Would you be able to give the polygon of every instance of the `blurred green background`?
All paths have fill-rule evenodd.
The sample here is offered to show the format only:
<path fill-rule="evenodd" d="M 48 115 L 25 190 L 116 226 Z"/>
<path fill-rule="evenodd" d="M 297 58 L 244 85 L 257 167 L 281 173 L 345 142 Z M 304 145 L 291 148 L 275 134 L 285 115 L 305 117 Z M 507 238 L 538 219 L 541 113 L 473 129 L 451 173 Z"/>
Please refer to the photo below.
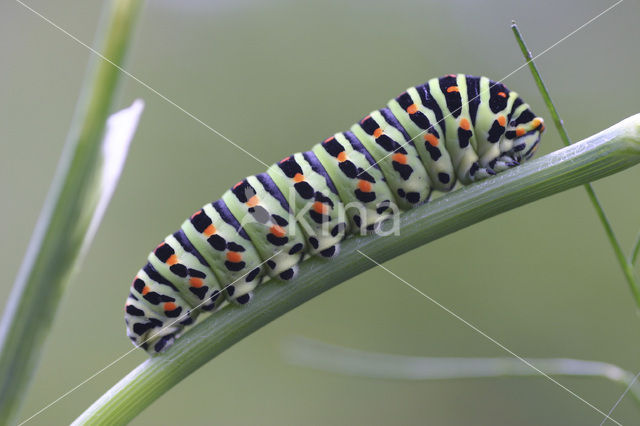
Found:
<path fill-rule="evenodd" d="M 547 48 L 613 3 L 598 1 L 359 1 L 341 2 L 158 0 L 145 5 L 126 69 L 267 163 L 304 149 L 347 126 L 410 86 L 447 73 L 468 73 L 500 79 L 524 62 L 508 26 L 516 18 L 534 55 Z M 375 268 L 300 307 L 241 342 L 185 380 L 139 416 L 133 424 L 303 424 L 574 425 L 599 424 L 602 416 L 544 378 L 429 382 L 382 381 L 339 376 L 286 365 L 281 354 L 281 341 L 294 334 L 361 349 L 422 356 L 504 356 L 502 350 L 382 271 Z M 523 357 L 570 357 L 611 362 L 635 372 L 640 371 L 640 322 L 629 292 L 602 229 L 582 189 L 578 188 L 496 217 L 388 262 L 386 266 Z M 86 260 L 68 287 L 21 417 L 26 418 L 131 348 L 124 333 L 123 306 L 131 279 L 151 249 L 186 217 L 244 176 L 263 171 L 263 166 L 126 76 L 118 109 L 141 97 L 147 104 L 120 184 Z M 1 269 L 0 293 L 4 305 L 55 170 L 83 78 L 90 52 L 14 1 L 0 3 L 0 129 Z M 627 0 L 537 60 L 573 140 L 578 140 L 639 111 L 639 3 Z M 639 167 L 594 184 L 624 248 L 630 247 L 640 224 Z M 67 423 L 147 356 L 137 350 L 28 423 L 36 426 Z M 91 45 L 102 6 L 96 2 L 32 0 L 28 5 Z M 623 390 L 604 380 L 562 378 L 562 382 L 606 413 Z M 550 123 L 550 119 L 526 67 L 504 81 Z M 627 397 L 613 414 L 623 424 L 637 424 L 640 411 Z M 559 149 L 561 140 L 550 124 L 540 154 Z"/>

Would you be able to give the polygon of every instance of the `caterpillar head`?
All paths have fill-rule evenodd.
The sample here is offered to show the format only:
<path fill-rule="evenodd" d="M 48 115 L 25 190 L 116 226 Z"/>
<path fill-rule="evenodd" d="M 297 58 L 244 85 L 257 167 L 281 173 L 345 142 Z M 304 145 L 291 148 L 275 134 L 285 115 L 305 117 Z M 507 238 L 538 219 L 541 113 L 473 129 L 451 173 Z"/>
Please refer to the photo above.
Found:
<path fill-rule="evenodd" d="M 505 138 L 513 140 L 512 146 L 510 150 L 507 154 L 517 162 L 526 161 L 532 157 L 537 149 L 542 133 L 545 129 L 543 118 L 535 116 L 529 109 L 526 109 L 509 123 L 505 133 Z"/>

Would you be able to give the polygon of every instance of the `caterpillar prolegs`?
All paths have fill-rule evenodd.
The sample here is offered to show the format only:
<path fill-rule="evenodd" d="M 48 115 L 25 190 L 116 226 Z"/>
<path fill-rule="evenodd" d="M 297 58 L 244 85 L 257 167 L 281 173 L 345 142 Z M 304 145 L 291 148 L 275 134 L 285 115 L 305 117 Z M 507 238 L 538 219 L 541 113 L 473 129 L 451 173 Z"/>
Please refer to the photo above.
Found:
<path fill-rule="evenodd" d="M 516 93 L 487 78 L 460 74 L 431 79 L 425 84 L 410 88 L 378 110 L 366 116 L 347 131 L 335 134 L 306 152 L 294 154 L 271 166 L 266 172 L 245 178 L 230 189 L 218 200 L 206 205 L 184 222 L 179 230 L 166 238 L 149 256 L 147 264 L 136 274 L 125 307 L 127 334 L 134 344 L 152 353 L 164 350 L 193 322 L 201 311 L 214 311 L 225 301 L 244 304 L 250 301 L 253 289 L 266 277 L 290 280 L 295 276 L 297 266 L 306 255 L 319 255 L 329 258 L 337 254 L 340 241 L 349 235 L 373 230 L 389 215 L 427 202 L 433 190 L 445 192 L 451 190 L 457 181 L 465 185 L 518 165 L 533 156 L 545 126 Z"/>

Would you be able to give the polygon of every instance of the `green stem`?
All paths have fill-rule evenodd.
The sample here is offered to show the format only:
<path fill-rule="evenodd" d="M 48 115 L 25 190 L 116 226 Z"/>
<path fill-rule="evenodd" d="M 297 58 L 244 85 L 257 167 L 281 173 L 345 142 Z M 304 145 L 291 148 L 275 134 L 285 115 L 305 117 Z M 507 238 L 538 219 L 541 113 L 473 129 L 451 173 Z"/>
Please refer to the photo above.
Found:
<path fill-rule="evenodd" d="M 298 277 L 286 284 L 274 281 L 257 288 L 255 298 L 247 305 L 240 307 L 230 305 L 209 316 L 176 341 L 166 352 L 148 359 L 131 372 L 91 406 L 76 420 L 75 424 L 122 424 L 132 419 L 146 407 L 198 368 L 246 336 L 299 305 L 346 280 L 374 266 L 359 250 L 382 262 L 465 227 L 519 206 L 620 171 L 640 162 L 640 113 L 606 130 L 583 141 L 485 180 L 445 195 L 429 203 L 403 213 L 398 217 L 400 235 L 370 235 L 348 238 L 342 244 L 340 255 L 330 260 L 311 258 L 301 263 Z"/>
<path fill-rule="evenodd" d="M 91 61 L 55 177 L 46 199 L 0 323 L 0 424 L 14 424 L 31 379 L 35 371 L 49 330 L 66 283 L 74 267 L 96 204 L 95 186 L 101 169 L 101 143 L 106 121 L 113 103 L 120 72 L 110 64 L 94 57 Z M 104 55 L 116 64 L 122 64 L 140 4 L 140 0 L 114 0 L 103 19 L 102 31 L 98 31 L 98 39 Z"/>
<path fill-rule="evenodd" d="M 640 287 L 635 273 L 633 269 L 633 262 L 628 261 L 602 206 L 599 201 L 592 186 L 587 183 L 584 187 L 609 240 L 635 301 L 637 308 L 640 309 Z M 553 119 L 555 125 L 565 146 L 569 146 L 571 143 L 570 139 L 557 110 L 544 83 L 531 55 L 514 20 L 511 27 L 522 52 L 529 66 L 530 70 Z"/>
<path fill-rule="evenodd" d="M 629 263 L 634 266 L 637 261 L 640 254 L 640 232 L 639 232 L 632 250 L 631 255 L 629 259 Z"/>
<path fill-rule="evenodd" d="M 567 132 L 560 117 L 547 89 L 535 64 L 531 53 L 528 49 L 518 28 L 514 20 L 511 27 L 522 53 L 526 59 L 534 79 L 540 91 L 544 101 L 551 115 L 555 125 L 565 146 L 569 146 L 571 143 Z"/>

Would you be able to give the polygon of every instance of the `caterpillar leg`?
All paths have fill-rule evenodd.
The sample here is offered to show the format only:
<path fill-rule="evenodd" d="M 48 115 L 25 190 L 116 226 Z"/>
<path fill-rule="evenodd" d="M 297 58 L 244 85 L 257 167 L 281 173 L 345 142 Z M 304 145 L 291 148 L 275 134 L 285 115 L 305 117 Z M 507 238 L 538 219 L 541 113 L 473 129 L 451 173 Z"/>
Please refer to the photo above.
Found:
<path fill-rule="evenodd" d="M 496 174 L 496 173 L 492 168 L 488 167 L 480 167 L 479 162 L 477 161 L 472 165 L 472 169 L 469 172 L 469 179 L 474 182 L 485 179 Z"/>
<path fill-rule="evenodd" d="M 294 266 L 287 269 L 281 272 L 278 276 L 281 279 L 287 281 L 292 280 L 297 274 L 299 270 L 299 266 L 298 265 L 294 265 Z"/>
<path fill-rule="evenodd" d="M 244 286 L 240 286 L 228 285 L 225 290 L 228 296 L 229 300 L 238 305 L 243 305 L 249 302 L 253 297 L 253 286 L 246 287 Z"/>
<path fill-rule="evenodd" d="M 340 251 L 340 244 L 336 244 L 336 245 L 331 246 L 319 252 L 322 257 L 328 258 L 332 258 L 338 255 Z"/>
<path fill-rule="evenodd" d="M 521 164 L 510 155 L 503 155 L 497 158 L 493 164 L 493 169 L 497 172 L 501 172 L 508 169 L 516 166 Z"/>

